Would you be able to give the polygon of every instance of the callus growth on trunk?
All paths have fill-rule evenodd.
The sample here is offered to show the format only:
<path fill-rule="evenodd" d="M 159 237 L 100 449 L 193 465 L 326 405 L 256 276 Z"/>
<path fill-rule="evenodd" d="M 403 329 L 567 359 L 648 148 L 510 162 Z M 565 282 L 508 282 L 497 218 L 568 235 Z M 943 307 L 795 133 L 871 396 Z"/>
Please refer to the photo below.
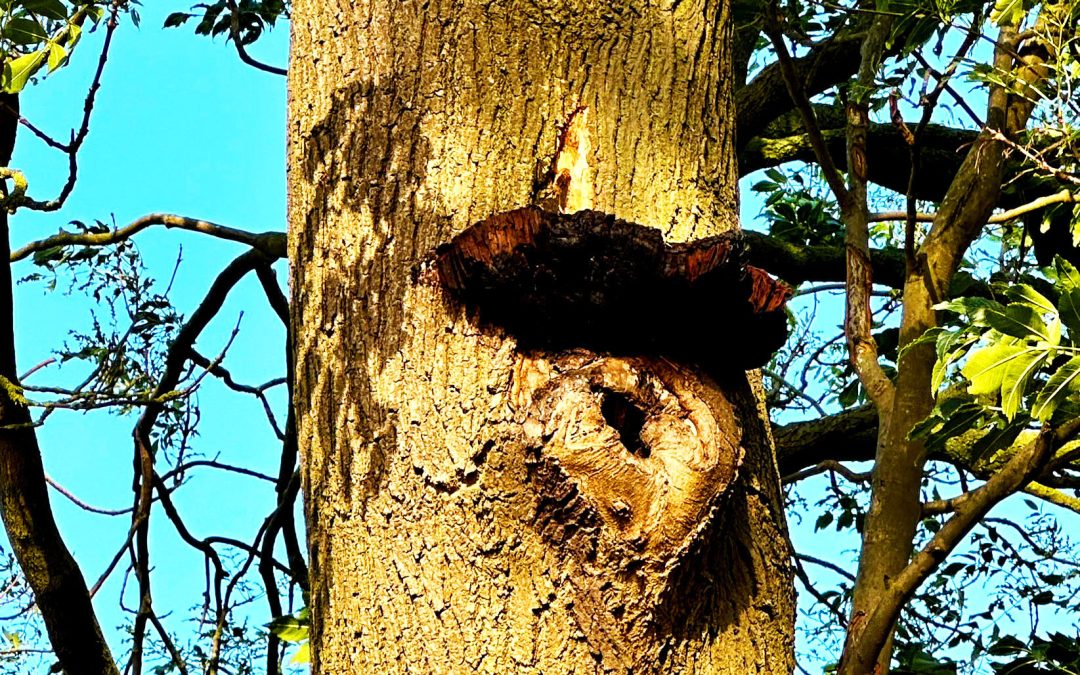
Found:
<path fill-rule="evenodd" d="M 761 367 L 788 337 L 785 304 L 792 290 L 759 268 L 746 265 L 741 233 L 734 231 L 682 244 L 666 244 L 659 230 L 589 209 L 568 215 L 526 208 L 497 214 L 467 229 L 437 251 L 437 267 L 441 282 L 466 304 L 479 307 L 481 320 L 501 325 L 515 335 L 523 346 L 550 349 L 581 347 L 612 353 L 669 357 L 701 366 L 712 372 Z"/>

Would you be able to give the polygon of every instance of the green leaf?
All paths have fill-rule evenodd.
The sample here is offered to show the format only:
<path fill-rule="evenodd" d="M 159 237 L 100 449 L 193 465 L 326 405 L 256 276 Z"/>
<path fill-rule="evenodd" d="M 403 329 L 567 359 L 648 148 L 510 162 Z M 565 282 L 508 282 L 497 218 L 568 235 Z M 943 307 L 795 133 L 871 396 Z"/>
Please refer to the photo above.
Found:
<path fill-rule="evenodd" d="M 968 454 L 975 462 L 979 462 L 996 452 L 1012 445 L 1020 434 L 1027 428 L 1029 420 L 1025 415 L 1021 415 L 1011 422 L 1004 425 L 994 425 L 989 431 L 969 447 Z"/>
<path fill-rule="evenodd" d="M 69 16 L 68 11 L 64 4 L 61 0 L 25 0 L 21 3 L 25 9 L 30 12 L 43 17 L 54 20 L 66 20 Z"/>
<path fill-rule="evenodd" d="M 1054 262 L 1058 284 L 1068 291 L 1080 288 L 1080 272 L 1068 261 L 1056 255 Z"/>
<path fill-rule="evenodd" d="M 105 7 L 98 5 L 87 6 L 86 15 L 95 25 L 99 23 L 104 15 Z"/>
<path fill-rule="evenodd" d="M 24 88 L 33 74 L 45 63 L 46 52 L 43 50 L 20 56 L 5 62 L 0 80 L 4 93 L 18 93 Z"/>
<path fill-rule="evenodd" d="M 28 45 L 37 44 L 48 40 L 48 35 L 38 21 L 24 17 L 14 17 L 9 20 L 3 30 L 3 38 L 17 45 Z"/>
<path fill-rule="evenodd" d="M 787 182 L 787 177 L 783 173 L 778 170 L 774 168 L 770 168 L 765 171 L 766 176 L 774 181 L 779 184 L 783 184 Z"/>
<path fill-rule="evenodd" d="M 987 325 L 985 315 L 987 311 L 1004 312 L 1005 308 L 1002 304 L 985 298 L 971 297 L 962 297 L 935 305 L 933 309 L 941 311 L 949 311 L 967 316 L 973 325 Z"/>
<path fill-rule="evenodd" d="M 837 401 L 842 407 L 847 408 L 853 406 L 858 400 L 861 390 L 861 382 L 856 378 L 847 384 L 837 395 Z"/>
<path fill-rule="evenodd" d="M 66 34 L 61 36 L 62 43 L 68 50 L 73 49 L 80 39 L 82 32 L 82 28 L 76 24 L 69 24 L 67 28 Z"/>
<path fill-rule="evenodd" d="M 67 50 L 58 44 L 51 42 L 48 45 L 48 55 L 47 59 L 48 71 L 50 73 L 63 66 L 68 56 Z"/>
<path fill-rule="evenodd" d="M 1062 293 L 1059 302 L 1059 312 L 1062 320 L 1068 329 L 1070 338 L 1075 342 L 1080 340 L 1080 287 Z"/>
<path fill-rule="evenodd" d="M 309 623 L 295 616 L 282 616 L 274 619 L 268 626 L 271 632 L 283 641 L 290 642 L 300 642 L 309 638 Z"/>
<path fill-rule="evenodd" d="M 997 0 L 990 16 L 991 21 L 997 25 L 1018 25 L 1023 18 L 1025 12 L 1022 0 Z"/>
<path fill-rule="evenodd" d="M 1038 311 L 1028 305 L 1016 303 L 1012 303 L 1002 310 L 998 308 L 986 308 L 985 313 L 985 319 L 990 326 L 1006 335 L 1024 339 L 1033 338 L 1045 341 L 1051 340 L 1048 330 Z"/>
<path fill-rule="evenodd" d="M 185 12 L 174 12 L 166 17 L 163 27 L 167 28 L 180 26 L 193 16 L 192 14 Z"/>
<path fill-rule="evenodd" d="M 929 418 L 915 425 L 909 434 L 910 439 L 925 438 L 927 448 L 933 450 L 943 448 L 946 441 L 983 424 L 986 412 L 984 407 L 976 403 L 965 402 L 955 406 L 944 404 Z"/>
<path fill-rule="evenodd" d="M 1053 373 L 1046 384 L 1038 394 L 1033 411 L 1033 416 L 1040 421 L 1044 422 L 1050 419 L 1058 405 L 1067 397 L 1080 391 L 1080 356 L 1074 356 Z"/>
<path fill-rule="evenodd" d="M 1021 304 L 1026 304 L 1042 313 L 1057 314 L 1058 311 L 1052 302 L 1029 285 L 1025 284 L 1008 285 L 1005 290 L 1005 294 L 1009 299 Z"/>
<path fill-rule="evenodd" d="M 940 389 L 950 366 L 964 356 L 973 345 L 978 341 L 980 336 L 967 331 L 959 331 L 943 333 L 936 344 L 937 358 L 932 373 L 932 392 Z"/>
<path fill-rule="evenodd" d="M 991 344 L 972 353 L 967 362 L 961 369 L 961 373 L 971 382 L 967 392 L 976 395 L 997 394 L 1001 389 L 1006 367 L 1014 360 L 1027 350 L 1023 345 L 1009 344 L 999 342 Z"/>
<path fill-rule="evenodd" d="M 291 660 L 292 664 L 310 663 L 311 659 L 310 652 L 310 643 L 306 642 L 299 646 L 298 650 Z"/>
<path fill-rule="evenodd" d="M 39 250 L 34 253 L 32 260 L 34 265 L 43 266 L 48 266 L 49 263 L 63 258 L 64 247 L 60 246 L 54 246 L 48 248 Z"/>
<path fill-rule="evenodd" d="M 1033 376 L 1041 365 L 1047 360 L 1050 352 L 1045 349 L 1030 349 L 1023 352 L 1005 366 L 1002 379 L 1001 396 L 1002 409 L 1007 420 L 1011 421 L 1016 415 L 1019 410 L 1028 386 Z"/>

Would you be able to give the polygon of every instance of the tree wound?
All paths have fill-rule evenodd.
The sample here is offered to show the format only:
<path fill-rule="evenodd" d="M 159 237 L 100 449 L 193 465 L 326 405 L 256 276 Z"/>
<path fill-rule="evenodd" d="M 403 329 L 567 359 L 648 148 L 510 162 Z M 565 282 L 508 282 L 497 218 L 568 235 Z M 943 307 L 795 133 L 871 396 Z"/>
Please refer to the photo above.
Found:
<path fill-rule="evenodd" d="M 648 459 L 651 450 L 642 439 L 641 434 L 646 421 L 646 414 L 633 402 L 627 396 L 615 391 L 600 389 L 601 399 L 601 412 L 606 423 L 619 434 L 619 438 L 624 448 L 633 455 Z"/>
<path fill-rule="evenodd" d="M 743 452 L 733 409 L 716 387 L 687 369 L 660 360 L 601 357 L 580 351 L 553 356 L 539 355 L 522 356 L 514 376 L 513 399 L 522 421 L 525 448 L 536 457 L 535 488 L 541 496 L 535 521 L 545 536 L 591 558 L 600 558 L 613 568 L 650 561 L 666 565 L 679 557 L 711 521 L 713 511 L 737 475 Z"/>

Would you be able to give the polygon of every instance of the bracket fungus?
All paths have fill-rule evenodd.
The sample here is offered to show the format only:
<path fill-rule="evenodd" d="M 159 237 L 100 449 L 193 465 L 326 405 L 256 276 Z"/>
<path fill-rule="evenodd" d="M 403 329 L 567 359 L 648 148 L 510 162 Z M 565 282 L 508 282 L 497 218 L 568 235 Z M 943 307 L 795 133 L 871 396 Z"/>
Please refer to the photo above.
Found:
<path fill-rule="evenodd" d="M 780 348 L 788 335 L 784 305 L 792 290 L 760 269 L 745 264 L 745 250 L 740 233 L 731 232 L 687 243 L 666 244 L 659 230 L 589 210 L 563 215 L 530 207 L 498 214 L 470 227 L 437 251 L 437 268 L 442 284 L 467 305 L 478 308 L 481 319 L 504 327 L 526 348 L 550 349 L 583 348 L 614 354 L 663 356 L 701 367 L 713 374 L 760 367 Z"/>
<path fill-rule="evenodd" d="M 529 207 L 495 215 L 469 228 L 437 250 L 435 265 L 441 283 L 455 299 L 476 311 L 482 325 L 497 325 L 516 339 L 519 357 L 510 392 L 525 449 L 536 458 L 534 478 L 539 493 L 565 496 L 554 501 L 541 499 L 534 520 L 546 538 L 567 546 L 596 569 L 622 569 L 651 562 L 670 570 L 711 521 L 717 504 L 736 479 L 743 456 L 741 425 L 726 389 L 744 370 L 762 366 L 787 337 L 785 304 L 792 291 L 760 269 L 746 265 L 742 237 L 737 231 L 683 244 L 667 244 L 658 230 L 589 209 L 565 214 Z"/>

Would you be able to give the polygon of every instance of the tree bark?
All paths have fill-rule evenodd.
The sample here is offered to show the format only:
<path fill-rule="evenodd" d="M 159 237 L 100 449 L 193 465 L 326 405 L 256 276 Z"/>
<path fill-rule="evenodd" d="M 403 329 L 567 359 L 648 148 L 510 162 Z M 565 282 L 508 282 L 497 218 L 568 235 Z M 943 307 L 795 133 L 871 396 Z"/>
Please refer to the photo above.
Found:
<path fill-rule="evenodd" d="M 595 349 L 530 349 L 450 296 L 432 269 L 432 251 L 475 222 L 530 203 L 539 168 L 550 166 L 561 124 L 581 105 L 589 106 L 595 209 L 659 228 L 670 241 L 708 236 L 739 226 L 731 82 L 731 20 L 727 0 L 637 2 L 519 0 L 507 2 L 298 2 L 294 3 L 290 88 L 290 245 L 296 359 L 294 399 L 310 542 L 313 672 L 644 673 L 792 672 L 794 593 L 775 457 L 756 381 L 732 369 L 712 376 L 659 354 L 607 354 Z"/>

